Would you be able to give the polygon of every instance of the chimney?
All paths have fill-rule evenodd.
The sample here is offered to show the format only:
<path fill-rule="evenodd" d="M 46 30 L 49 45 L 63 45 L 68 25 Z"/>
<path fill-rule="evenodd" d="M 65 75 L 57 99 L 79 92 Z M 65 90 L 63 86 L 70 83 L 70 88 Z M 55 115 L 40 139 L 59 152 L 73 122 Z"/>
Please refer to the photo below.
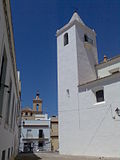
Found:
<path fill-rule="evenodd" d="M 104 55 L 104 59 L 103 62 L 107 62 L 107 58 L 108 59 L 106 55 Z"/>

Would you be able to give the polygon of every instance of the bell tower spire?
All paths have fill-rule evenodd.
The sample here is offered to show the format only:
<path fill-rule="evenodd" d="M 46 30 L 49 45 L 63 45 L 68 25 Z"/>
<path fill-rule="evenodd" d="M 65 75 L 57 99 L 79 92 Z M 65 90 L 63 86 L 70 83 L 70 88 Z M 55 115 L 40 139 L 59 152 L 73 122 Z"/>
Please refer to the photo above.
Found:
<path fill-rule="evenodd" d="M 84 23 L 78 14 L 77 11 L 75 11 L 72 16 L 69 22 L 70 23 L 76 21 L 77 21 L 83 25 L 86 25 Z"/>
<path fill-rule="evenodd" d="M 33 111 L 35 111 L 39 113 L 42 113 L 42 99 L 39 98 L 39 94 L 40 96 L 39 91 L 37 91 L 36 96 L 35 100 L 34 98 L 33 101 Z M 38 105 L 38 109 L 37 111 L 37 107 Z"/>

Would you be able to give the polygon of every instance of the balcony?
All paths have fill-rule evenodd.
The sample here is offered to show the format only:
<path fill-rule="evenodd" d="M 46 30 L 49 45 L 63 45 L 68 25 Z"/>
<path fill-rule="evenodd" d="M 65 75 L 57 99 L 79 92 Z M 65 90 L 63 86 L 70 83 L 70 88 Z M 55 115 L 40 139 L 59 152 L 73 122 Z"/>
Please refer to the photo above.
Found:
<path fill-rule="evenodd" d="M 39 141 L 43 142 L 44 141 L 48 141 L 50 139 L 46 137 L 47 138 L 43 137 L 39 138 L 40 137 L 25 137 L 24 136 L 23 141 Z"/>
<path fill-rule="evenodd" d="M 23 127 L 49 127 L 50 125 L 50 121 L 48 120 L 25 120 L 23 124 Z"/>

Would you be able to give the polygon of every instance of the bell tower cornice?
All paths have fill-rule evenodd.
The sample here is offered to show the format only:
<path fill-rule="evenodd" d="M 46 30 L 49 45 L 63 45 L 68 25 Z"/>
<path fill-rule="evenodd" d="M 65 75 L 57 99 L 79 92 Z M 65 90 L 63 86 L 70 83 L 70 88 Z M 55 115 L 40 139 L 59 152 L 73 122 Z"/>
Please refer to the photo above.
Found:
<path fill-rule="evenodd" d="M 67 24 L 61 28 L 57 30 L 56 35 L 57 37 L 66 31 L 74 25 L 79 25 L 81 29 L 82 29 L 82 28 L 88 32 L 89 32 L 96 35 L 95 31 L 93 30 L 95 29 L 92 29 L 85 25 L 81 18 L 80 17 L 77 13 L 76 10 L 73 15 L 68 23 L 69 24 Z"/>

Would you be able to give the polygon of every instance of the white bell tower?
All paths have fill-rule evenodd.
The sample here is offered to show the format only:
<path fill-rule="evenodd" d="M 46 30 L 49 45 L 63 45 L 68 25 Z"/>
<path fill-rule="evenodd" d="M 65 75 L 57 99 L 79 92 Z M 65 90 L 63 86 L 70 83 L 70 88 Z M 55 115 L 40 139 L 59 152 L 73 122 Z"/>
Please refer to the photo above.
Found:
<path fill-rule="evenodd" d="M 76 141 L 77 133 L 77 129 L 79 128 L 80 124 L 79 108 L 78 99 L 78 85 L 81 84 L 87 83 L 89 81 L 95 80 L 97 77 L 94 65 L 98 63 L 97 53 L 96 42 L 96 36 L 95 31 L 86 26 L 77 13 L 75 12 L 67 25 L 58 30 L 57 31 L 57 61 L 58 69 L 57 67 L 58 75 L 58 105 L 59 127 L 59 143 L 60 153 L 64 154 L 68 153 L 67 148 L 70 152 L 69 143 L 69 141 L 71 137 L 73 141 L 73 134 L 74 136 L 74 141 Z M 65 141 L 63 140 L 66 139 Z"/>

